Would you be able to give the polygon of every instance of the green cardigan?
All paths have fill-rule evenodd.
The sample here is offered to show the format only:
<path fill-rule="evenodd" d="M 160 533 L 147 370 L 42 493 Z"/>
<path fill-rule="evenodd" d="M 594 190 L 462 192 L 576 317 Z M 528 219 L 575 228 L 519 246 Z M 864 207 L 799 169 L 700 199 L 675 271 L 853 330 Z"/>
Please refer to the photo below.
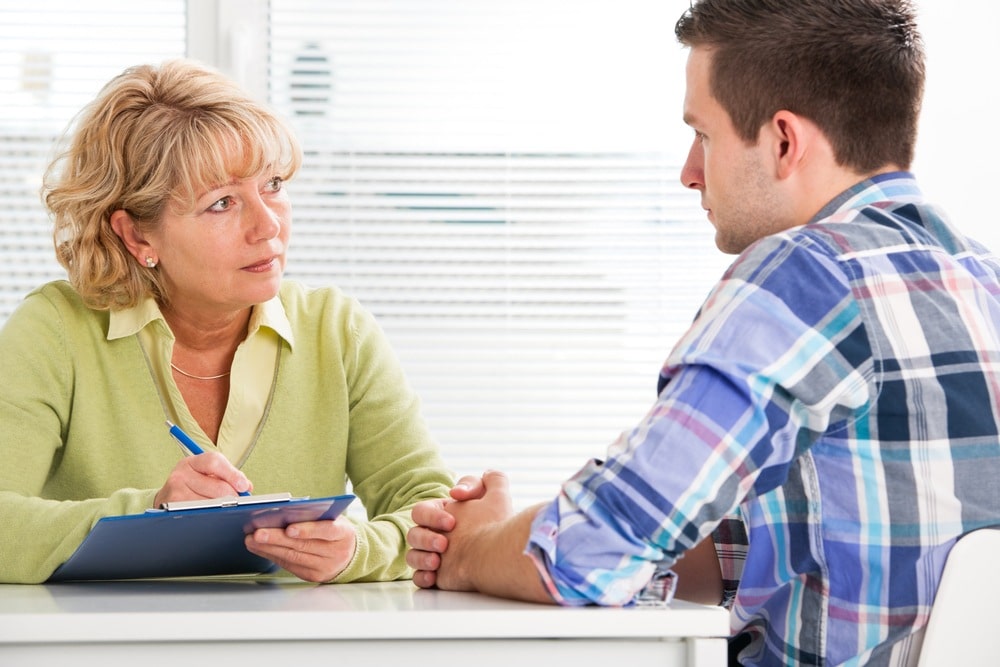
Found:
<path fill-rule="evenodd" d="M 73 552 L 100 517 L 144 512 L 183 453 L 164 427 L 164 413 L 136 335 L 107 341 L 109 313 L 88 309 L 68 283 L 57 280 L 30 293 L 0 331 L 0 583 L 44 582 Z M 275 382 L 260 434 L 242 466 L 257 493 L 288 492 L 316 497 L 345 493 L 348 478 L 369 519 L 357 522 L 357 554 L 335 581 L 390 580 L 412 576 L 404 561 L 406 532 L 411 523 L 409 510 L 416 501 L 445 496 L 452 480 L 420 414 L 419 404 L 378 324 L 358 303 L 332 288 L 310 290 L 287 280 L 279 293 L 295 338 L 294 352 L 283 342 Z"/>

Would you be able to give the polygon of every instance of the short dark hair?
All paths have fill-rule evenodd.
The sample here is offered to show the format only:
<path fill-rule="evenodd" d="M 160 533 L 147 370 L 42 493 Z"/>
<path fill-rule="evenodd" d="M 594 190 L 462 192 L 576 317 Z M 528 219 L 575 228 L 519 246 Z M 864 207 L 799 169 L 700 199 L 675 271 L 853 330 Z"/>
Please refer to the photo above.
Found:
<path fill-rule="evenodd" d="M 687 47 L 706 47 L 712 51 L 710 90 L 731 118 L 739 135 L 748 142 L 755 142 L 763 125 L 778 111 L 784 109 L 808 118 L 820 127 L 831 142 L 838 163 L 861 172 L 870 172 L 891 163 L 907 170 L 912 163 L 924 87 L 925 71 L 923 44 L 916 25 L 916 13 L 908 0 L 695 0 L 674 26 L 677 39 Z"/>

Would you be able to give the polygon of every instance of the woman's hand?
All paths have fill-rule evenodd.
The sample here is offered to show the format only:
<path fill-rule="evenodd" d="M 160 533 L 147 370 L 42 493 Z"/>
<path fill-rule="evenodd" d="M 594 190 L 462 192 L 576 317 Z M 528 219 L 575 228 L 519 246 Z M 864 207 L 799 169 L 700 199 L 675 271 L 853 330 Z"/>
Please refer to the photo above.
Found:
<path fill-rule="evenodd" d="M 335 520 L 295 523 L 283 528 L 261 528 L 246 536 L 245 543 L 248 551 L 266 558 L 305 581 L 320 583 L 329 582 L 344 570 L 354 557 L 356 546 L 356 530 L 354 524 L 344 516 Z"/>
<path fill-rule="evenodd" d="M 158 508 L 165 502 L 214 498 L 235 495 L 252 490 L 252 484 L 242 471 L 233 466 L 222 453 L 211 451 L 194 456 L 185 457 L 174 467 L 163 486 L 158 492 L 154 500 L 154 508 Z"/>

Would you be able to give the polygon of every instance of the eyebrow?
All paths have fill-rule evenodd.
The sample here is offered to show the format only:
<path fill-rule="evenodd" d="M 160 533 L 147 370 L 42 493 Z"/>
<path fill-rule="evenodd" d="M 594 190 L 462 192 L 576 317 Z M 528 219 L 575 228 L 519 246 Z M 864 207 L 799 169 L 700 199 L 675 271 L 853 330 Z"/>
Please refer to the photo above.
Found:
<path fill-rule="evenodd" d="M 235 185 L 242 179 L 233 178 L 226 182 L 212 185 L 197 195 L 197 200 L 207 196 L 216 190 Z"/>

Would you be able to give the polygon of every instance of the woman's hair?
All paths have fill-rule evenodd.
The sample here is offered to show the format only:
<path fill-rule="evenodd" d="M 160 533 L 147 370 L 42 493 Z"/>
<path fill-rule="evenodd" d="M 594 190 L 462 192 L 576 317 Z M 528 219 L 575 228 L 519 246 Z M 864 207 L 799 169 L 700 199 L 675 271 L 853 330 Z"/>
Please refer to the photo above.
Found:
<path fill-rule="evenodd" d="M 829 138 L 839 164 L 866 173 L 890 164 L 909 169 L 913 156 L 925 79 L 924 50 L 909 0 L 696 0 L 675 25 L 675 35 L 683 45 L 711 49 L 710 90 L 731 118 L 739 135 L 748 142 L 756 142 L 761 128 L 778 110 L 787 110 L 813 120 Z"/>
<path fill-rule="evenodd" d="M 178 59 L 155 66 L 145 65 L 130 68 L 106 84 L 95 100 L 78 114 L 68 145 L 46 170 L 41 195 L 54 220 L 54 242 L 58 261 L 67 269 L 71 283 L 89 306 L 100 310 L 132 307 L 148 296 L 165 298 L 158 271 L 142 266 L 132 257 L 109 223 L 113 211 L 125 210 L 143 233 L 155 228 L 168 209 L 180 213 L 192 211 L 198 193 L 234 178 L 255 177 L 268 172 L 287 180 L 295 174 L 302 161 L 301 149 L 293 133 L 273 112 L 252 99 L 230 79 L 193 61 Z"/>

